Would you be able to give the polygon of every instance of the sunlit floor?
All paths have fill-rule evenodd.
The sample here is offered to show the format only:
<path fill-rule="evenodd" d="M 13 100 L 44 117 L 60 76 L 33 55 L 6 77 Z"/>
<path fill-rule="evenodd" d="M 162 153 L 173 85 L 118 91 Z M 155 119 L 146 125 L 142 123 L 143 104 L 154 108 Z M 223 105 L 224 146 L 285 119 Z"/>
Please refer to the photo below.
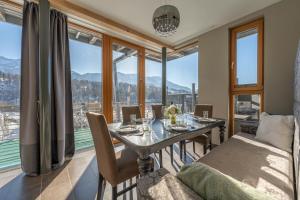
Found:
<path fill-rule="evenodd" d="M 89 200 L 95 199 L 97 194 L 98 174 L 97 164 L 94 150 L 89 150 L 75 154 L 72 160 L 66 162 L 64 166 L 59 169 L 48 174 L 37 177 L 28 177 L 24 175 L 20 169 L 0 173 L 0 200 L 33 199 L 46 199 L 57 200 L 64 199 Z M 174 148 L 174 165 L 171 165 L 169 153 L 169 148 L 163 151 L 163 166 L 174 174 L 176 173 L 175 168 L 183 165 L 183 163 L 180 159 L 178 154 L 179 150 L 177 144 Z M 193 154 L 191 142 L 187 146 L 188 153 L 186 158 L 186 162 L 191 162 L 192 156 L 196 159 L 203 155 L 202 152 L 202 146 L 197 143 L 196 150 L 197 154 Z M 104 199 L 111 199 L 111 186 L 107 183 L 104 195 Z M 136 192 L 134 188 L 131 195 L 127 191 L 127 199 L 136 199 Z M 120 150 L 121 147 L 117 147 L 116 151 Z M 123 195 L 118 198 L 123 200 Z M 118 186 L 122 189 L 122 183 Z"/>

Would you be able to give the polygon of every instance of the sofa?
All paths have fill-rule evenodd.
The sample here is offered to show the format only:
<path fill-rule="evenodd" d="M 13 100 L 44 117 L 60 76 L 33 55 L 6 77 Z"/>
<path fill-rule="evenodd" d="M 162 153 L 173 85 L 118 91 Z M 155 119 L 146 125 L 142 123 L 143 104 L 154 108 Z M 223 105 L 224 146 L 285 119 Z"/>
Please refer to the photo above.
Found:
<path fill-rule="evenodd" d="M 257 141 L 254 136 L 246 133 L 239 133 L 223 144 L 215 148 L 209 153 L 197 161 L 205 164 L 237 180 L 247 184 L 265 193 L 266 193 L 274 199 L 283 199 L 287 200 L 291 199 L 295 199 L 294 163 L 293 154 L 287 152 L 272 146 L 268 144 Z M 164 169 L 162 169 L 138 180 L 138 195 L 139 199 L 201 199 L 195 192 L 190 189 L 179 180 Z M 295 134 L 295 137 L 299 137 L 299 134 Z M 295 158 L 295 164 L 298 164 L 296 160 Z"/>

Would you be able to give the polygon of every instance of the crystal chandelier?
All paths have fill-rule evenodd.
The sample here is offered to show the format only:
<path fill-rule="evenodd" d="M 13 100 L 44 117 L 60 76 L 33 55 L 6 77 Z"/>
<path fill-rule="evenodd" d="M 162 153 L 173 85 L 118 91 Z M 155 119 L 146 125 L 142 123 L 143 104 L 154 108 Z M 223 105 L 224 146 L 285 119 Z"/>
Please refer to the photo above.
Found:
<path fill-rule="evenodd" d="M 164 5 L 159 7 L 154 11 L 152 23 L 155 30 L 158 34 L 164 37 L 169 36 L 175 33 L 179 25 L 180 21 L 180 15 L 178 10 L 175 6 L 169 5 Z"/>

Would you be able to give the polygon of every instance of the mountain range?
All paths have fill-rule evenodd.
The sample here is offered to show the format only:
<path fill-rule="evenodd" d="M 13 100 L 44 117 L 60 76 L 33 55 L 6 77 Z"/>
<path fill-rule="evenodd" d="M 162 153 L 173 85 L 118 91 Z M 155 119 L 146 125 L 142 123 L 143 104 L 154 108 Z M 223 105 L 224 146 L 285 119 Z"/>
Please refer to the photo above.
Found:
<path fill-rule="evenodd" d="M 101 73 L 90 73 L 80 74 L 74 71 L 72 71 L 72 79 L 79 80 L 85 80 L 99 82 L 99 77 L 103 77 Z M 117 73 L 118 81 L 118 82 L 122 82 L 127 83 L 132 85 L 136 85 L 137 81 L 136 75 L 134 74 L 127 74 L 119 72 Z M 168 90 L 173 91 L 191 92 L 191 90 L 187 87 L 179 85 L 169 81 L 167 81 L 167 84 Z M 161 83 L 162 81 L 161 77 L 157 76 L 148 76 L 150 77 L 146 77 L 146 84 L 150 86 L 159 87 L 161 87 Z"/>
<path fill-rule="evenodd" d="M 2 56 L 0 56 L 0 71 L 4 72 L 2 73 L 7 73 L 16 75 L 20 74 L 20 59 L 9 59 Z"/>
<path fill-rule="evenodd" d="M 1 56 L 0 57 L 0 70 L 4 73 L 18 75 L 20 74 L 20 59 L 11 59 Z M 72 79 L 79 80 L 85 80 L 90 81 L 99 82 L 99 77 L 101 77 L 101 73 L 90 73 L 80 74 L 74 71 L 72 71 Z M 136 85 L 137 80 L 136 79 L 136 75 L 132 74 L 127 74 L 118 72 L 118 81 L 134 85 Z M 191 90 L 187 87 L 179 85 L 169 81 L 167 81 L 167 86 L 169 91 L 191 92 Z M 150 77 L 146 77 L 146 81 L 147 85 L 157 87 L 161 87 L 161 77 L 155 76 L 148 76 Z"/>

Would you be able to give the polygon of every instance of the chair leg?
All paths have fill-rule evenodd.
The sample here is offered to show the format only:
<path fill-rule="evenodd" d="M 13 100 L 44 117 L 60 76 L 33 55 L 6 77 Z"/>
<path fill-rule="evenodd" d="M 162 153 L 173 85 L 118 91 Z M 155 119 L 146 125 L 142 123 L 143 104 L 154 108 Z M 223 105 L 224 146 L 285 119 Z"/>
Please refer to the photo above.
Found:
<path fill-rule="evenodd" d="M 99 173 L 98 188 L 97 200 L 99 200 L 103 199 L 103 195 L 105 190 L 106 182 L 104 179 L 104 177 Z"/>
<path fill-rule="evenodd" d="M 196 153 L 195 148 L 195 142 L 193 140 L 193 152 Z"/>
<path fill-rule="evenodd" d="M 133 198 L 133 193 L 131 189 L 130 191 L 130 200 L 134 199 Z M 131 178 L 129 183 L 130 185 L 131 187 L 132 185 L 132 178 Z"/>
<path fill-rule="evenodd" d="M 173 159 L 174 161 L 173 154 L 173 145 L 170 145 L 170 152 L 171 162 L 173 165 Z"/>
<path fill-rule="evenodd" d="M 186 161 L 186 142 L 184 140 L 183 144 L 184 146 L 184 158 Z"/>
<path fill-rule="evenodd" d="M 162 150 L 160 150 L 159 153 L 159 162 L 160 168 L 163 168 L 163 161 L 162 154 Z"/>
<path fill-rule="evenodd" d="M 207 151 L 207 147 L 204 143 L 203 148 L 203 154 L 206 155 Z"/>
<path fill-rule="evenodd" d="M 113 187 L 112 188 L 112 200 L 117 200 L 117 186 Z"/>
<path fill-rule="evenodd" d="M 180 155 L 180 160 L 182 160 L 182 155 L 183 151 L 182 153 L 183 149 L 183 143 L 181 140 L 179 143 L 179 149 L 180 153 L 179 151 Z"/>
<path fill-rule="evenodd" d="M 126 181 L 124 181 L 123 184 L 123 190 L 127 189 L 126 188 Z M 123 200 L 126 200 L 126 193 L 124 193 L 123 196 Z"/>

